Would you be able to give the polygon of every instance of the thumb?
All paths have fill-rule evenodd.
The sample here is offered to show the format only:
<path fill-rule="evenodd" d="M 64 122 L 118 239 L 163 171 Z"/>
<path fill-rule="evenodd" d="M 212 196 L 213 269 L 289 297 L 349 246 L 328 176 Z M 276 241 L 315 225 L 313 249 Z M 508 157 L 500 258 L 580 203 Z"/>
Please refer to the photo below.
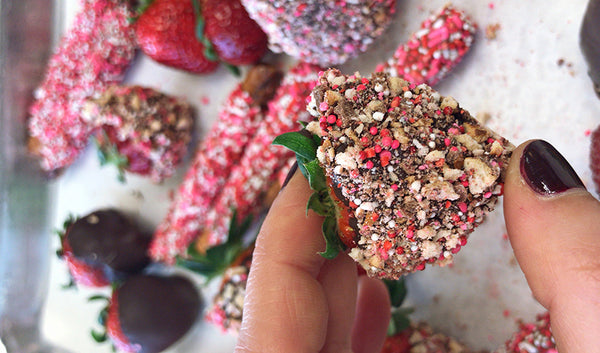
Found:
<path fill-rule="evenodd" d="M 547 142 L 539 140 L 525 142 L 514 151 L 506 177 L 505 188 L 504 211 L 508 234 L 518 262 L 526 277 L 535 298 L 550 311 L 552 330 L 561 353 L 578 352 L 598 352 L 600 345 L 600 262 L 600 203 L 590 194 L 567 161 Z"/>

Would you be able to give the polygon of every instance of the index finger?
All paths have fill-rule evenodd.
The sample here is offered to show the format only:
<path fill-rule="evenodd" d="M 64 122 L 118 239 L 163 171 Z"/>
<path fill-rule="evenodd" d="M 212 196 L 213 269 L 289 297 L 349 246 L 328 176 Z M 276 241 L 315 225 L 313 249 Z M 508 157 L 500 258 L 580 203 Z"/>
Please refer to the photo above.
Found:
<path fill-rule="evenodd" d="M 244 306 L 244 317 L 236 352 L 270 352 L 319 351 L 326 340 L 328 307 L 325 293 L 317 278 L 321 268 L 325 260 L 317 253 L 325 248 L 325 244 L 321 231 L 322 218 L 311 211 L 306 214 L 306 205 L 312 192 L 301 173 L 295 173 L 273 204 L 264 222 L 256 242 L 251 270 L 248 281 Z"/>

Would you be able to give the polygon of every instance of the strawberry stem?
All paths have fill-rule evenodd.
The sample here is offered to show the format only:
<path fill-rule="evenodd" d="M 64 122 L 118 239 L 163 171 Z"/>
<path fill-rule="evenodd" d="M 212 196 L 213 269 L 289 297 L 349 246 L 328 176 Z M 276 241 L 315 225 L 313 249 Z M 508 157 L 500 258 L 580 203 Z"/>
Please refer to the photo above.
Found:
<path fill-rule="evenodd" d="M 121 183 L 125 183 L 125 171 L 129 164 L 127 157 L 119 153 L 117 146 L 111 142 L 105 132 L 103 132 L 103 136 L 94 138 L 94 140 L 98 150 L 98 155 L 100 166 L 110 165 L 114 165 L 117 169 L 118 174 L 117 178 Z"/>

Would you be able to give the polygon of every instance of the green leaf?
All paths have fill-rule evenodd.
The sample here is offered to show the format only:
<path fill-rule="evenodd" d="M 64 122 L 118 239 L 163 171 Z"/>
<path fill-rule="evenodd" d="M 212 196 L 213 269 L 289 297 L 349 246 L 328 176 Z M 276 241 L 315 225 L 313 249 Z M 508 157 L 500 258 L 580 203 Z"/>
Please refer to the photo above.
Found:
<path fill-rule="evenodd" d="M 410 320 L 409 315 L 414 311 L 410 308 L 398 308 L 392 310 L 390 322 L 388 327 L 387 336 L 393 336 L 407 329 L 410 325 Z"/>
<path fill-rule="evenodd" d="M 309 184 L 312 189 L 316 191 L 322 191 L 328 189 L 326 178 L 322 168 L 319 164 L 318 160 L 315 159 L 304 165 L 308 173 L 308 178 Z"/>
<path fill-rule="evenodd" d="M 101 294 L 97 294 L 99 295 L 93 295 L 89 297 L 88 298 L 88 302 L 98 301 L 102 300 L 103 301 L 109 302 L 110 300 L 111 299 L 106 296 Z"/>
<path fill-rule="evenodd" d="M 108 337 L 106 332 L 99 332 L 92 329 L 91 331 L 91 335 L 95 342 L 100 343 L 102 343 L 107 341 Z"/>
<path fill-rule="evenodd" d="M 404 277 L 397 280 L 391 280 L 385 279 L 384 282 L 388 290 L 390 297 L 392 307 L 399 307 L 402 305 L 405 298 L 407 294 L 407 290 L 405 282 Z"/>
<path fill-rule="evenodd" d="M 318 146 L 311 137 L 306 136 L 300 132 L 289 132 L 278 136 L 274 139 L 273 144 L 276 145 L 280 145 L 287 148 L 296 153 L 296 154 L 309 161 L 316 159 L 316 153 Z"/>
<path fill-rule="evenodd" d="M 178 257 L 176 260 L 176 265 L 202 275 L 205 277 L 207 283 L 224 272 L 231 263 L 247 248 L 244 244 L 244 236 L 250 228 L 253 222 L 252 216 L 249 216 L 238 222 L 238 215 L 234 209 L 229 228 L 228 238 L 225 243 L 210 248 L 203 254 L 199 253 L 192 243 L 187 251 L 187 257 Z"/>
<path fill-rule="evenodd" d="M 110 165 L 114 165 L 117 169 L 118 173 L 117 177 L 120 182 L 125 182 L 125 169 L 129 166 L 129 162 L 126 156 L 120 154 L 116 145 L 110 142 L 105 133 L 102 139 L 101 143 L 98 138 L 95 139 L 95 143 L 97 147 L 98 155 L 100 166 Z"/>
<path fill-rule="evenodd" d="M 223 62 L 222 64 L 235 76 L 239 78 L 240 76 L 241 78 L 241 72 L 238 66 L 233 65 L 228 63 Z"/>
<path fill-rule="evenodd" d="M 322 227 L 322 231 L 326 241 L 326 248 L 324 252 L 319 252 L 320 255 L 327 259 L 333 259 L 337 256 L 339 252 L 343 250 L 343 246 L 338 236 L 337 231 L 337 223 L 335 217 L 329 216 L 324 219 Z"/>
<path fill-rule="evenodd" d="M 319 192 L 314 192 L 310 197 L 308 202 L 307 203 L 307 209 L 306 207 L 307 214 L 309 209 L 311 209 L 321 216 L 327 216 L 332 215 L 332 210 L 324 201 L 323 203 L 322 197 Z"/>

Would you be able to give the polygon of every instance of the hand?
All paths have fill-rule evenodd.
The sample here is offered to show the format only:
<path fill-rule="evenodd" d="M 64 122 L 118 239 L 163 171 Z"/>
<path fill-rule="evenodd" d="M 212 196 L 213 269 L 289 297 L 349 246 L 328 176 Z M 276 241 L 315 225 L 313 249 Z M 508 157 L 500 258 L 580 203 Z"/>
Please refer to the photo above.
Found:
<path fill-rule="evenodd" d="M 504 213 L 509 236 L 517 259 L 537 300 L 550 311 L 553 334 L 561 353 L 600 352 L 600 258 L 600 204 L 585 188 L 565 159 L 549 144 L 539 140 L 525 142 L 514 151 L 505 184 Z"/>
<path fill-rule="evenodd" d="M 248 280 L 242 327 L 235 352 L 293 352 L 370 353 L 381 351 L 390 317 L 390 300 L 385 286 L 381 281 L 357 275 L 356 263 L 345 254 L 340 254 L 333 260 L 326 260 L 317 253 L 325 249 L 325 243 L 321 231 L 322 218 L 311 211 L 306 214 L 306 205 L 311 192 L 307 182 L 300 172 L 296 172 L 274 202 L 257 238 L 250 275 Z"/>

